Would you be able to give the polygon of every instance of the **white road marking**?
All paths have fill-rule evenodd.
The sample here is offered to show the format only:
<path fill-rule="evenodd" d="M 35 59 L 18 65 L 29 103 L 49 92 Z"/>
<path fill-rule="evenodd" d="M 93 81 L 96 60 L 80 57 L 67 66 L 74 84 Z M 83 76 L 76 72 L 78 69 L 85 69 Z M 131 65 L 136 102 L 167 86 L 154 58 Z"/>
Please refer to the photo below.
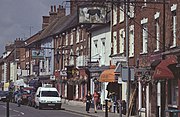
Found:
<path fill-rule="evenodd" d="M 14 110 L 11 108 L 8 109 L 11 110 L 17 113 L 21 113 L 17 115 L 12 115 L 15 116 L 26 115 L 24 113 L 14 109 Z M 6 106 L 3 106 L 3 108 L 6 108 Z"/>

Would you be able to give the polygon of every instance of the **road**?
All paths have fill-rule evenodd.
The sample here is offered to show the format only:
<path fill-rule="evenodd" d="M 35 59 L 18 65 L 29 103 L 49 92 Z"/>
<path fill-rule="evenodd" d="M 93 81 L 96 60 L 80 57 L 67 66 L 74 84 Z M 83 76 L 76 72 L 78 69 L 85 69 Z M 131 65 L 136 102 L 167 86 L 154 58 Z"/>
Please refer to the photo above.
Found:
<path fill-rule="evenodd" d="M 67 112 L 65 108 L 60 110 L 48 109 L 38 110 L 40 109 L 35 109 L 34 107 L 30 107 L 25 105 L 21 105 L 21 107 L 17 107 L 17 104 L 13 103 L 10 103 L 9 108 L 10 112 L 9 110 L 9 114 L 10 116 L 8 117 L 84 117 L 86 116 L 74 113 L 68 111 Z M 6 117 L 6 102 L 1 102 L 0 100 L 0 117 Z"/>

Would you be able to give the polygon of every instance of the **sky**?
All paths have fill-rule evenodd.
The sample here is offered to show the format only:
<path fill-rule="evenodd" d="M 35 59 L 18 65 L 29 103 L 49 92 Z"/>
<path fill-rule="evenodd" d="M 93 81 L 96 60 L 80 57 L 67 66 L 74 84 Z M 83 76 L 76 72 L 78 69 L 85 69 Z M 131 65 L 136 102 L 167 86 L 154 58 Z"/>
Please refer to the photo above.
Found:
<path fill-rule="evenodd" d="M 21 38 L 26 39 L 41 30 L 42 20 L 42 16 L 46 16 L 49 15 L 50 7 L 52 5 L 61 5 L 66 6 L 66 3 L 61 0 L 0 0 L 0 57 L 5 51 L 5 45 L 12 43 L 17 38 Z"/>

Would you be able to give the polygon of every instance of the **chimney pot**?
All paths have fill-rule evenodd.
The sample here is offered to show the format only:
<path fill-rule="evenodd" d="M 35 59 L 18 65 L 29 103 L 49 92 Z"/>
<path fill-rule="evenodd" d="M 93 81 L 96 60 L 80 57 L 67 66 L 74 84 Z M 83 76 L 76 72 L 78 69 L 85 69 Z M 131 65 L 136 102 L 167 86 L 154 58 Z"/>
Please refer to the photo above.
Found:
<path fill-rule="evenodd" d="M 53 12 L 53 6 L 51 6 L 51 12 Z"/>
<path fill-rule="evenodd" d="M 54 5 L 54 12 L 56 12 L 56 5 Z"/>

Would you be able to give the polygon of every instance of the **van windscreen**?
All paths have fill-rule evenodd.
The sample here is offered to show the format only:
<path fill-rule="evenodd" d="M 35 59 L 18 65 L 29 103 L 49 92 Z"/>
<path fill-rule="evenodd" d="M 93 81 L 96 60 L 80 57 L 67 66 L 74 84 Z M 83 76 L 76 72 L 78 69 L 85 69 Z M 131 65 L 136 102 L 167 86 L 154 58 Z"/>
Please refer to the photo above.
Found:
<path fill-rule="evenodd" d="M 42 97 L 59 97 L 58 92 L 56 91 L 42 91 L 41 94 Z"/>

